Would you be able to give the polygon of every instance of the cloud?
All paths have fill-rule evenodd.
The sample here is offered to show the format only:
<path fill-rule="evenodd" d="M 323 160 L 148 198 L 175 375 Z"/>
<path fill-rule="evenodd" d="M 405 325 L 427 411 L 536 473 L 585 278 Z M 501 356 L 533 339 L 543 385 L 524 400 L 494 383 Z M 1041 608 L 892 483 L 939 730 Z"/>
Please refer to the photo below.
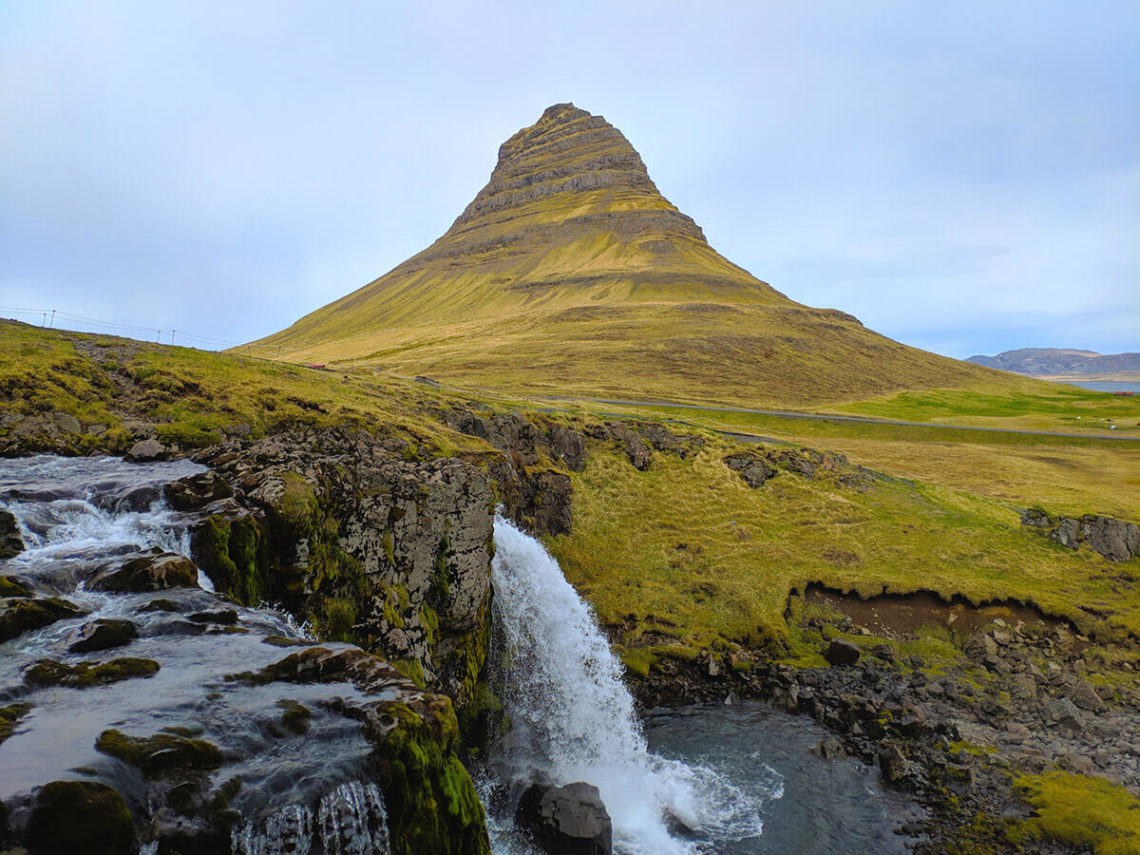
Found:
<path fill-rule="evenodd" d="M 681 3 L 436 4 L 420 7 L 365 3 L 44 3 L 0 7 L 0 304 L 23 300 L 141 325 L 180 326 L 217 338 L 248 341 L 368 282 L 437 238 L 487 179 L 500 142 L 554 101 L 571 100 L 610 119 L 632 139 L 664 194 L 702 224 L 715 248 L 797 300 L 849 310 L 891 337 L 959 356 L 1056 341 L 1103 350 L 1137 349 L 1140 120 L 1134 106 L 1140 63 L 1133 49 L 1140 24 L 1127 3 L 1099 3 L 1096 16 L 1065 3 L 919 5 L 904 3 L 718 3 L 714 10 Z"/>

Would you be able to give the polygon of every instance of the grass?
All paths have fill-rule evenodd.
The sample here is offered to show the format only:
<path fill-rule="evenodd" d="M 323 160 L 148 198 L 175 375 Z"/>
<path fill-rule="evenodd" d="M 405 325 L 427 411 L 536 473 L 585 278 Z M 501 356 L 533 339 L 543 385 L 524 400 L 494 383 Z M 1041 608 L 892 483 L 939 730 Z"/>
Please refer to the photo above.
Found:
<path fill-rule="evenodd" d="M 848 456 L 853 462 L 895 476 L 969 491 L 1018 507 L 1041 505 L 1056 513 L 1079 514 L 1097 512 L 1132 519 L 1140 518 L 1140 442 L 1104 440 L 1082 435 L 1044 436 L 1020 432 L 983 432 L 934 426 L 907 426 L 870 422 L 847 422 L 831 420 L 804 420 L 770 415 L 654 405 L 621 406 L 562 401 L 543 403 L 583 414 L 590 407 L 622 415 L 674 419 L 693 426 L 741 433 L 840 452 Z"/>
<path fill-rule="evenodd" d="M 860 401 L 834 407 L 837 412 L 909 421 L 936 422 L 1030 430 L 1060 430 L 1068 432 L 1106 432 L 1113 429 L 1140 437 L 1140 398 L 1115 395 L 1062 384 L 1050 384 L 1044 387 L 1035 383 L 1032 388 L 1018 389 L 973 390 L 947 389 L 921 392 L 907 391 L 890 396 Z"/>
<path fill-rule="evenodd" d="M 1017 846 L 1032 841 L 1059 841 L 1090 849 L 1097 855 L 1131 855 L 1140 850 L 1140 800 L 1124 788 L 1100 779 L 1057 771 L 1035 776 L 1022 776 L 1016 780 L 1017 791 L 1033 806 L 1037 816 L 1015 823 L 1009 833 L 1010 840 Z"/>
<path fill-rule="evenodd" d="M 639 473 L 617 449 L 594 446 L 584 472 L 573 475 L 575 527 L 570 535 L 551 538 L 550 546 L 570 580 L 594 606 L 603 622 L 624 629 L 623 642 L 632 645 L 647 631 L 693 646 L 720 640 L 750 645 L 786 635 L 784 614 L 791 591 L 815 582 L 864 595 L 930 590 L 947 597 L 959 593 L 976 603 L 1007 598 L 1030 603 L 1105 636 L 1140 631 L 1140 601 L 1121 598 L 1113 589 L 1116 567 L 1092 552 L 1073 553 L 1022 530 L 1016 514 L 999 503 L 970 493 L 926 484 L 880 479 L 864 491 L 842 486 L 829 473 L 810 481 L 786 472 L 754 491 L 722 463 L 730 447 L 713 439 L 689 461 L 658 453 L 650 470 Z M 1082 606 L 1109 614 L 1106 621 L 1095 620 Z"/>
<path fill-rule="evenodd" d="M 55 413 L 73 414 L 80 422 L 81 433 L 68 437 L 66 448 L 81 454 L 96 448 L 124 449 L 132 439 L 123 427 L 139 420 L 155 424 L 159 439 L 186 448 L 208 445 L 232 434 L 262 436 L 276 424 L 347 425 L 365 426 L 408 441 L 424 454 L 484 453 L 485 444 L 454 432 L 424 413 L 454 400 L 424 384 L 377 376 L 373 372 L 333 373 L 239 356 L 141 342 L 115 337 L 45 330 L 13 322 L 0 322 L 0 351 L 11 357 L 0 362 L 0 441 L 23 430 L 46 436 Z"/>

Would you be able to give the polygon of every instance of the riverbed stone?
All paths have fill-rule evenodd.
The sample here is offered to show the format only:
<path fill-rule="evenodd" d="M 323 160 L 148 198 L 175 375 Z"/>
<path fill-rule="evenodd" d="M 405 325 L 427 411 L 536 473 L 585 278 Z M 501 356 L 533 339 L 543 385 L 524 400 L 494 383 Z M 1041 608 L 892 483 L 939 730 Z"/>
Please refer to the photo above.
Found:
<path fill-rule="evenodd" d="M 18 523 L 15 517 L 10 511 L 0 510 L 0 559 L 5 559 L 13 557 L 24 550 L 24 545 L 21 537 Z"/>
<path fill-rule="evenodd" d="M 612 851 L 612 821 L 596 787 L 583 781 L 560 786 L 536 781 L 525 791 L 519 803 L 515 821 L 530 833 L 548 855 L 609 855 Z"/>
<path fill-rule="evenodd" d="M 82 653 L 98 651 L 126 645 L 138 637 L 138 631 L 134 623 L 128 620 L 118 619 L 98 619 L 83 626 L 69 636 L 69 652 Z"/>
<path fill-rule="evenodd" d="M 136 442 L 127 452 L 123 459 L 132 462 L 148 462 L 165 459 L 168 455 L 168 449 L 156 439 L 150 438 Z"/>
<path fill-rule="evenodd" d="M 144 592 L 179 587 L 198 588 L 196 565 L 188 558 L 172 553 L 163 553 L 156 555 L 148 555 L 133 559 L 125 563 L 122 568 L 99 576 L 90 585 L 91 589 L 112 592 Z"/>
<path fill-rule="evenodd" d="M 63 598 L 42 598 L 0 600 L 0 643 L 9 640 L 29 631 L 47 626 L 61 619 L 79 617 L 86 612 Z"/>

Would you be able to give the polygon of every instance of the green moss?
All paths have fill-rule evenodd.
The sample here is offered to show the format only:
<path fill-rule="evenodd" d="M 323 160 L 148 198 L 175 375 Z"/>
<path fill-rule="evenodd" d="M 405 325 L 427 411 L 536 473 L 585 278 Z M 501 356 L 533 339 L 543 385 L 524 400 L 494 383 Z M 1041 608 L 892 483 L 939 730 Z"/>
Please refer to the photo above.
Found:
<path fill-rule="evenodd" d="M 31 703 L 18 703 L 3 707 L 0 707 L 0 744 L 10 737 L 16 725 L 32 708 Z"/>
<path fill-rule="evenodd" d="M 1096 855 L 1123 855 L 1140 851 L 1140 800 L 1125 789 L 1102 779 L 1056 771 L 1037 776 L 1023 776 L 1015 780 L 1015 788 L 1034 808 L 1037 815 L 1014 824 L 1007 835 L 1016 846 L 1031 841 L 1056 841 L 1092 849 Z"/>
<path fill-rule="evenodd" d="M 257 605 L 271 598 L 269 574 L 263 556 L 264 546 L 262 532 L 252 516 L 230 519 L 217 515 L 208 518 L 195 540 L 195 557 L 199 565 L 214 582 L 217 589 L 233 596 L 245 605 Z"/>
<path fill-rule="evenodd" d="M 161 670 L 159 663 L 150 659 L 123 657 L 100 664 L 93 662 L 83 662 L 73 666 L 54 660 L 40 660 L 25 672 L 24 679 L 29 685 L 80 688 L 109 684 L 137 677 L 149 677 Z"/>
<path fill-rule="evenodd" d="M 438 855 L 491 855 L 483 810 L 469 775 L 454 752 L 458 724 L 449 701 L 443 699 L 433 710 L 435 720 L 428 722 L 405 705 L 392 703 L 385 707 L 384 714 L 393 726 L 383 739 L 380 784 L 387 802 L 392 855 L 418 855 L 429 852 Z"/>
<path fill-rule="evenodd" d="M 98 751 L 121 760 L 142 770 L 145 775 L 152 776 L 171 770 L 209 770 L 222 765 L 221 751 L 211 743 L 200 739 L 190 739 L 172 734 L 161 733 L 148 737 L 130 737 L 117 730 L 111 729 L 102 732 L 94 745 Z"/>
<path fill-rule="evenodd" d="M 21 598 L 34 596 L 30 589 L 13 577 L 5 575 L 0 575 L 0 597 L 7 598 Z"/>
<path fill-rule="evenodd" d="M 619 656 L 627 671 L 640 677 L 648 677 L 650 671 L 657 661 L 657 657 L 646 647 L 639 647 L 630 649 L 619 649 Z"/>
<path fill-rule="evenodd" d="M 295 531 L 311 531 L 313 518 L 318 509 L 318 500 L 313 486 L 301 475 L 294 472 L 286 471 L 278 474 L 284 484 L 284 492 L 273 508 L 279 520 Z"/>
<path fill-rule="evenodd" d="M 322 620 L 319 627 L 321 637 L 350 643 L 352 639 L 352 630 L 357 618 L 356 606 L 349 600 L 342 598 L 334 598 L 325 601 L 322 608 Z"/>
<path fill-rule="evenodd" d="M 412 659 L 400 659 L 392 662 L 392 665 L 404 676 L 421 688 L 426 688 L 426 678 L 421 664 L 418 660 Z"/>

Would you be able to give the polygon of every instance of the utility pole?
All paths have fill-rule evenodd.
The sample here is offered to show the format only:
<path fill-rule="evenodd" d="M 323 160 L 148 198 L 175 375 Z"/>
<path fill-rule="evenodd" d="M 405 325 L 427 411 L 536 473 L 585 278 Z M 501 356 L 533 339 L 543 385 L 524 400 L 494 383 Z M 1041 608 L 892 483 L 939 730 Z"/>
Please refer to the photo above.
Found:
<path fill-rule="evenodd" d="M 49 328 L 53 328 L 54 326 L 54 318 L 56 311 L 57 310 L 53 309 L 51 311 L 51 318 L 49 324 Z"/>
<path fill-rule="evenodd" d="M 174 346 L 175 342 L 175 340 L 176 330 L 171 329 L 171 345 Z"/>

